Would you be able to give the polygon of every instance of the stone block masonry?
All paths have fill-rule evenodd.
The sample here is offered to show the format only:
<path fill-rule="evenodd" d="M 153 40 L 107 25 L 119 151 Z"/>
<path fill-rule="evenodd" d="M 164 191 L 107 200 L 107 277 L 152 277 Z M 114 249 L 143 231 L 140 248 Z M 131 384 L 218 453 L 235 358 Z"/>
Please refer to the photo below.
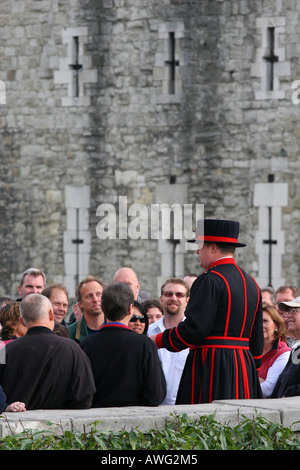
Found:
<path fill-rule="evenodd" d="M 87 272 L 110 282 L 119 266 L 130 265 L 137 271 L 142 290 L 156 297 L 161 279 L 173 275 L 174 264 L 171 260 L 170 244 L 154 240 L 98 240 L 96 208 L 102 203 L 116 204 L 120 196 L 127 196 L 128 204 L 164 202 L 165 194 L 174 195 L 180 203 L 204 204 L 206 216 L 237 219 L 241 224 L 241 236 L 248 248 L 237 253 L 237 262 L 261 282 L 261 260 L 267 256 L 268 246 L 264 245 L 257 251 L 256 239 L 260 217 L 254 198 L 256 185 L 268 183 L 269 176 L 287 188 L 287 200 L 281 211 L 280 259 L 273 259 L 272 280 L 300 285 L 298 238 L 300 205 L 299 184 L 299 106 L 292 103 L 292 83 L 300 78 L 299 52 L 300 36 L 298 21 L 300 3 L 293 0 L 278 3 L 270 0 L 264 2 L 204 0 L 187 2 L 125 0 L 100 2 L 89 0 L 17 1 L 1 0 L 0 82 L 5 84 L 5 104 L 0 103 L 0 188 L 0 230 L 1 236 L 0 295 L 16 296 L 21 273 L 30 266 L 43 268 L 49 283 L 76 280 L 76 264 L 70 253 L 65 233 L 69 231 L 70 207 L 66 205 L 66 187 L 89 187 L 89 207 L 78 207 L 85 222 L 87 237 L 80 276 Z M 195 254 L 176 248 L 177 275 L 200 270 Z"/>

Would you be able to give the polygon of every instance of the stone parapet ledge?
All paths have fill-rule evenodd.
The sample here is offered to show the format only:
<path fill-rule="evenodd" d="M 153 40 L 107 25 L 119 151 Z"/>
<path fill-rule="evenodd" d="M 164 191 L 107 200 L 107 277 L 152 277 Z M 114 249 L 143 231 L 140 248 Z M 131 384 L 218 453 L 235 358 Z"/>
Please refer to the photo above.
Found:
<path fill-rule="evenodd" d="M 48 431 L 54 434 L 60 434 L 67 430 L 76 433 L 81 433 L 84 429 L 88 432 L 95 423 L 98 430 L 111 431 L 138 429 L 143 432 L 153 429 L 163 429 L 168 421 L 178 416 L 185 414 L 191 419 L 197 419 L 201 416 L 214 414 L 216 421 L 228 425 L 235 426 L 246 418 L 254 418 L 259 415 L 270 421 L 279 423 L 296 431 L 300 431 L 300 396 L 291 398 L 252 400 L 221 400 L 209 404 L 191 405 L 171 405 L 155 407 L 94 408 L 83 410 L 36 410 L 19 413 L 3 413 L 0 417 L 0 435 L 4 437 L 13 433 L 19 433 L 26 429 L 37 431 Z"/>

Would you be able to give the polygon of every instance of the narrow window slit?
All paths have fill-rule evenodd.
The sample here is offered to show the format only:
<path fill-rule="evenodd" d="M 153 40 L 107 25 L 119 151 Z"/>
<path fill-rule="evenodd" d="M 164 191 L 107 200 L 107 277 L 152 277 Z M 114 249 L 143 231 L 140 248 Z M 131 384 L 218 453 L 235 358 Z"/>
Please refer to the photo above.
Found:
<path fill-rule="evenodd" d="M 269 27 L 267 32 L 268 36 L 268 53 L 264 58 L 267 63 L 267 81 L 266 79 L 267 86 L 267 90 L 269 91 L 273 91 L 274 89 L 274 67 L 276 62 L 278 62 L 278 57 L 275 53 L 275 28 L 273 27 Z"/>
<path fill-rule="evenodd" d="M 74 71 L 73 80 L 73 96 L 75 97 L 79 97 L 80 93 L 79 88 L 79 73 L 81 69 L 82 71 L 82 64 L 79 63 L 79 39 L 78 35 L 73 37 L 72 50 L 73 64 L 70 64 L 70 66 L 73 70 Z"/>
<path fill-rule="evenodd" d="M 175 94 L 176 90 L 175 83 L 176 85 L 176 69 L 179 65 L 179 61 L 175 59 L 176 54 L 175 47 L 175 33 L 173 32 L 169 32 L 168 51 L 169 49 L 169 59 L 164 62 L 168 66 L 169 70 L 169 79 L 168 90 L 169 94 Z"/>

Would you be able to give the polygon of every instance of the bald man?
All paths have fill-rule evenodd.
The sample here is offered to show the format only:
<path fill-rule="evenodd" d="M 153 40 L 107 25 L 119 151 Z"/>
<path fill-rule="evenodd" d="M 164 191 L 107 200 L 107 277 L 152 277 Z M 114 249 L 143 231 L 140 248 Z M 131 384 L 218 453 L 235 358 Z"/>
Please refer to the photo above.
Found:
<path fill-rule="evenodd" d="M 116 283 L 124 283 L 128 285 L 132 290 L 134 296 L 134 300 L 138 300 L 138 296 L 140 287 L 140 283 L 135 272 L 132 268 L 127 267 L 123 267 L 116 271 L 116 272 L 113 278 L 113 282 Z"/>
<path fill-rule="evenodd" d="M 20 320 L 28 329 L 26 335 L 6 345 L 6 364 L 0 364 L 0 383 L 6 396 L 7 404 L 19 400 L 25 403 L 26 410 L 43 409 L 85 409 L 91 406 L 95 386 L 90 362 L 77 343 L 69 338 L 59 336 L 53 333 L 54 323 L 53 307 L 49 299 L 41 294 L 36 293 L 27 295 L 20 304 Z"/>

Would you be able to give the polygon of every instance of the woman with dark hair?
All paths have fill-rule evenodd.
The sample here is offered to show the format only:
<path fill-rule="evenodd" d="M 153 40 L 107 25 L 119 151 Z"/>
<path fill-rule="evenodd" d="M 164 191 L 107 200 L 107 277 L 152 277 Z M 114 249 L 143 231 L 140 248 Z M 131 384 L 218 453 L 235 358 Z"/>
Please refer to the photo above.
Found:
<path fill-rule="evenodd" d="M 128 325 L 131 330 L 135 331 L 139 334 L 142 334 L 147 335 L 148 327 L 149 324 L 148 319 L 146 312 L 144 308 L 139 302 L 135 301 L 133 303 L 133 314 L 130 320 L 129 321 L 129 325 Z"/>
<path fill-rule="evenodd" d="M 259 378 L 264 399 L 270 397 L 272 393 L 277 380 L 285 366 L 289 358 L 291 349 L 286 345 L 287 335 L 285 322 L 273 306 L 263 302 L 263 324 L 264 346 L 263 352 L 262 365 L 259 371 Z"/>

